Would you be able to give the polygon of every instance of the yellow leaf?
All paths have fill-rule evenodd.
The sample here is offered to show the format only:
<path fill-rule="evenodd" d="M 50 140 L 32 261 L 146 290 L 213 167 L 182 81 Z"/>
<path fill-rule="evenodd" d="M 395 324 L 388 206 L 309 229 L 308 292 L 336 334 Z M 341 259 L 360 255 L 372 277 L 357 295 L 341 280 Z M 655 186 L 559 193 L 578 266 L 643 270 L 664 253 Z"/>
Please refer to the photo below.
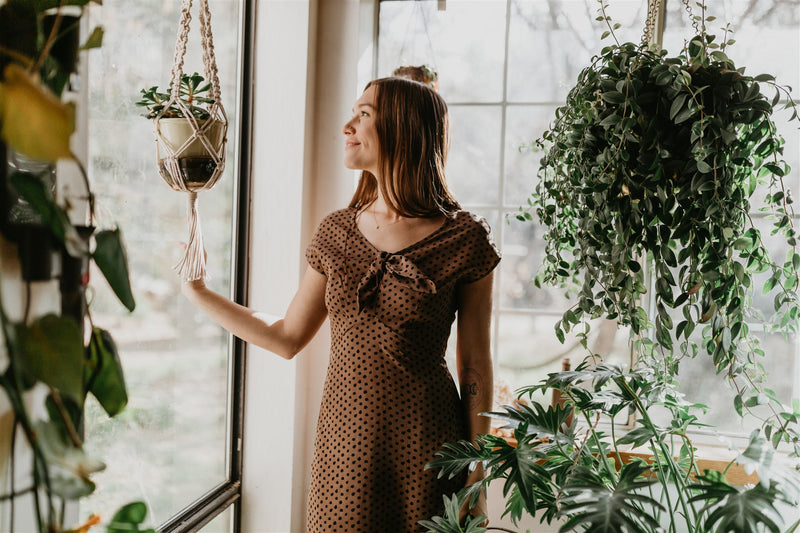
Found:
<path fill-rule="evenodd" d="M 60 158 L 70 156 L 69 138 L 74 130 L 73 106 L 60 101 L 44 87 L 36 82 L 23 68 L 15 64 L 9 64 L 4 71 L 5 80 L 0 96 L 0 117 L 1 133 L 4 140 L 17 151 L 29 157 L 46 161 L 54 161 Z"/>

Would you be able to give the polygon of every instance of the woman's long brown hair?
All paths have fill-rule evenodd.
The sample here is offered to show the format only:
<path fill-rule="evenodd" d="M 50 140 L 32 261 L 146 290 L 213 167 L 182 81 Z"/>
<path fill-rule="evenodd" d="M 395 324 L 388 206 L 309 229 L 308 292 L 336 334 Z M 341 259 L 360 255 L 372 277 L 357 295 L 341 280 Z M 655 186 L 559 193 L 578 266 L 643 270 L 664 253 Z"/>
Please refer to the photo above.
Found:
<path fill-rule="evenodd" d="M 376 90 L 376 127 L 380 150 L 378 162 L 382 180 L 364 170 L 349 206 L 361 210 L 376 199 L 378 186 L 387 204 L 401 215 L 408 217 L 434 217 L 442 214 L 449 215 L 458 210 L 460 206 L 448 189 L 445 176 L 445 165 L 450 142 L 448 109 L 444 99 L 435 91 L 420 83 L 400 78 L 393 77 L 374 80 L 364 89 L 374 86 Z"/>

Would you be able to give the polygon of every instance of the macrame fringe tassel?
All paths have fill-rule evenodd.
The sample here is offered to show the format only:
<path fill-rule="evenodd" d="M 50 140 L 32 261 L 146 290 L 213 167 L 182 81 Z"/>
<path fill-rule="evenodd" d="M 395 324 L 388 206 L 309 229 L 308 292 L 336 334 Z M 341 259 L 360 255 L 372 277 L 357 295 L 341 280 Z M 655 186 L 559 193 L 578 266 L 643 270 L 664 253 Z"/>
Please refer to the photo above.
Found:
<path fill-rule="evenodd" d="M 188 216 L 189 226 L 189 241 L 183 257 L 178 264 L 174 267 L 184 282 L 205 279 L 207 275 L 206 270 L 206 261 L 199 215 L 197 207 L 197 193 L 192 190 L 189 194 Z"/>

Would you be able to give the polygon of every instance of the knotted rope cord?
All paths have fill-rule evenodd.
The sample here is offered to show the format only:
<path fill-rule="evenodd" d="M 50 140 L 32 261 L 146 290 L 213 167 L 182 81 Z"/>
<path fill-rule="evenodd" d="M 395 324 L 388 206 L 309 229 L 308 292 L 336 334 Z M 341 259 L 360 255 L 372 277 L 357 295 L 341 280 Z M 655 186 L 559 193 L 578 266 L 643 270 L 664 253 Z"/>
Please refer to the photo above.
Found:
<path fill-rule="evenodd" d="M 655 25 L 657 16 L 661 8 L 661 0 L 650 0 L 648 3 L 648 7 L 646 21 L 641 41 L 642 45 L 646 45 L 653 44 L 654 42 Z"/>
<path fill-rule="evenodd" d="M 211 15 L 207 0 L 199 0 L 199 16 L 205 78 L 210 84 L 210 92 L 214 102 L 208 107 L 209 118 L 200 123 L 180 96 L 180 90 L 191 19 L 192 0 L 182 0 L 181 13 L 171 76 L 172 83 L 170 97 L 161 114 L 155 120 L 157 142 L 167 155 L 160 161 L 167 176 L 162 175 L 172 189 L 188 193 L 188 211 L 189 241 L 183 256 L 175 267 L 184 282 L 207 278 L 205 255 L 197 202 L 197 191 L 211 188 L 221 177 L 225 161 L 225 141 L 227 129 L 227 117 L 220 101 L 220 90 L 211 29 Z M 205 184 L 188 186 L 184 178 L 186 170 L 180 165 L 181 154 L 189 148 L 195 141 L 199 141 L 213 161 L 214 170 Z M 177 150 L 163 140 L 159 127 L 159 121 L 164 112 L 173 105 L 177 106 L 189 123 L 193 132 Z"/>
<path fill-rule="evenodd" d="M 696 35 L 701 35 L 701 29 L 698 23 L 693 14 L 693 11 L 689 1 L 687 0 L 683 0 L 683 4 L 686 11 L 688 15 Z"/>
<path fill-rule="evenodd" d="M 210 12 L 208 4 L 208 0 L 200 0 L 200 10 L 199 17 L 201 28 L 202 47 L 203 55 L 203 61 L 206 74 L 206 78 L 210 81 L 212 97 L 217 102 L 220 98 L 220 94 L 218 74 L 214 53 L 214 49 L 213 38 L 211 30 Z"/>

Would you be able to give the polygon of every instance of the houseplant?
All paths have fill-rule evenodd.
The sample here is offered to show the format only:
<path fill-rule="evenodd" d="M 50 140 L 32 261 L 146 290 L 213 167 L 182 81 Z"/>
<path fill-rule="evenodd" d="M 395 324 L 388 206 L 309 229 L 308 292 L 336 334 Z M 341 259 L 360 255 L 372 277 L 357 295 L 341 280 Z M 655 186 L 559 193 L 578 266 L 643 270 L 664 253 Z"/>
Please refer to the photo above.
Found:
<path fill-rule="evenodd" d="M 141 90 L 141 98 L 135 105 L 146 108 L 143 116 L 155 122 L 156 136 L 164 141 L 158 143 L 158 161 L 160 174 L 170 187 L 177 190 L 182 190 L 176 180 L 176 176 L 182 178 L 189 190 L 204 188 L 215 172 L 218 164 L 212 154 L 212 150 L 217 153 L 222 150 L 226 132 L 226 122 L 209 114 L 209 109 L 217 100 L 208 96 L 212 84 L 206 83 L 202 75 L 195 73 L 191 75 L 182 74 L 178 95 L 180 102 L 172 98 L 173 86 L 171 82 L 166 93 L 160 92 L 157 86 Z M 180 169 L 180 173 L 172 173 L 166 166 L 166 159 L 174 153 Z M 196 131 L 202 132 L 210 144 L 206 145 Z"/>
<path fill-rule="evenodd" d="M 764 276 L 763 293 L 774 295 L 774 312 L 763 320 L 776 331 L 795 332 L 800 309 L 797 293 L 800 266 L 790 195 L 782 182 L 789 169 L 782 159 L 783 143 L 770 116 L 784 94 L 796 120 L 792 98 L 770 75 L 749 76 L 725 54 L 731 40 L 727 28 L 721 41 L 706 32 L 705 3 L 698 3 L 704 13 L 692 19 L 697 33 L 678 57 L 647 44 L 616 43 L 603 49 L 583 71 L 538 144 L 545 152 L 530 210 L 519 212 L 520 220 L 538 219 L 545 227 L 545 262 L 537 282 L 567 287 L 575 301 L 555 327 L 559 340 L 574 332 L 588 356 L 575 370 L 551 374 L 544 382 L 520 390 L 524 397 L 557 391 L 564 404 L 507 406 L 493 416 L 506 420 L 516 433 L 513 443 L 487 434 L 476 443 L 448 444 L 431 466 L 449 476 L 482 462 L 488 478 L 460 495 L 464 502 L 492 480 L 503 479 L 507 513 L 514 519 L 540 511 L 542 520 L 563 519 L 562 531 L 785 531 L 780 506 L 796 506 L 800 498 L 800 477 L 788 460 L 800 456 L 800 401 L 787 406 L 765 384 L 761 361 L 765 355 L 749 325 L 759 318 L 751 302 L 757 276 Z M 731 409 L 742 415 L 757 407 L 768 411 L 732 463 L 759 475 L 753 485 L 737 486 L 722 472 L 700 468 L 691 430 L 701 425 L 697 414 L 704 408 L 685 399 L 678 389 L 678 370 L 698 357 L 710 357 L 720 379 L 728 382 L 736 392 Z M 587 345 L 591 319 L 611 319 L 630 329 L 635 364 L 629 369 L 606 364 Z M 772 234 L 784 240 L 790 250 L 785 261 L 771 258 L 761 231 L 749 216 L 754 192 L 766 194 L 765 207 L 774 221 Z M 462 531 L 451 511 L 433 531 Z M 619 426 L 629 413 L 636 415 L 637 427 L 621 435 Z M 601 18 L 614 39 L 614 28 L 601 1 Z M 775 91 L 774 99 L 763 95 L 762 85 Z"/>
<path fill-rule="evenodd" d="M 75 68 L 77 25 L 89 0 L 43 0 L 36 2 L 9 0 L 0 6 L 0 152 L 0 187 L 3 193 L 3 235 L 14 240 L 17 247 L 48 247 L 51 241 L 63 250 L 62 288 L 67 270 L 77 269 L 78 283 L 88 284 L 88 261 L 94 262 L 124 306 L 131 311 L 135 306 L 129 279 L 125 250 L 119 228 L 94 228 L 94 199 L 81 163 L 70 150 L 74 107 L 59 98 Z M 2 487 L 10 490 L 0 495 L 0 504 L 11 507 L 12 524 L 15 506 L 22 496 L 30 495 L 39 532 L 64 532 L 64 505 L 94 491 L 91 474 L 103 468 L 103 463 L 85 453 L 82 432 L 85 401 L 90 392 L 111 417 L 121 412 L 128 400 L 118 352 L 110 332 L 94 325 L 84 303 L 78 306 L 79 316 L 64 311 L 31 317 L 28 301 L 20 319 L 6 312 L 10 301 L 0 294 L 0 323 L 4 350 L 0 378 L 3 400 L 9 404 L 12 421 L 10 427 L 10 464 L 18 469 L 17 452 L 25 450 L 31 456 L 29 485 L 16 488 L 14 475 L 2 479 Z M 87 191 L 90 226 L 81 229 L 70 222 L 70 204 L 57 200 L 48 178 L 57 160 L 70 161 L 80 169 Z M 143 503 L 137 502 L 123 507 L 109 522 L 108 531 L 139 531 L 147 510 Z M 37 216 L 23 222 L 9 223 L 7 208 L 14 202 L 21 202 Z M 95 29 L 81 48 L 86 49 L 101 45 L 102 29 Z M 20 226 L 38 227 L 46 242 L 34 242 Z M 28 165 L 7 164 L 7 153 L 23 155 Z M 100 520 L 94 517 L 74 531 L 85 531 Z M 22 277 L 30 300 L 30 278 Z M 45 174 L 32 170 L 46 168 Z"/>

